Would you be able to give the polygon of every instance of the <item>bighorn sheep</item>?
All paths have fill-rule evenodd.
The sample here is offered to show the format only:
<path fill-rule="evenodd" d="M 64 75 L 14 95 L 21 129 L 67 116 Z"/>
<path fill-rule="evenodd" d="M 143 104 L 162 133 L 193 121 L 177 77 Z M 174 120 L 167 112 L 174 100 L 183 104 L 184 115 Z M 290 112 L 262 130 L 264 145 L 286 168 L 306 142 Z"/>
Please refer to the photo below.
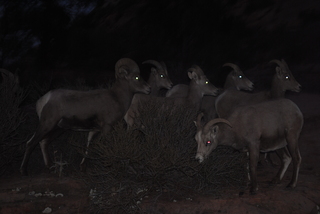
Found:
<path fill-rule="evenodd" d="M 195 109 L 199 110 L 201 105 L 201 101 L 204 95 L 215 96 L 217 96 L 219 92 L 219 89 L 217 88 L 212 84 L 210 82 L 200 67 L 196 65 L 193 65 L 192 67 L 188 69 L 188 76 L 190 79 L 190 81 L 188 89 L 188 93 L 186 97 L 174 98 L 167 97 L 163 98 L 167 102 L 174 102 L 174 104 L 189 106 L 191 106 L 195 107 Z"/>
<path fill-rule="evenodd" d="M 228 74 L 223 88 L 224 90 L 228 89 L 245 90 L 249 90 L 249 91 L 253 90 L 253 84 L 244 74 L 238 66 L 232 63 L 225 63 L 222 67 L 228 66 L 232 68 L 233 70 Z M 166 97 L 186 97 L 188 93 L 188 85 L 183 84 L 178 84 L 171 88 L 173 89 L 168 90 L 166 94 Z M 212 98 L 211 95 L 210 98 Z"/>
<path fill-rule="evenodd" d="M 253 89 L 253 84 L 244 74 L 238 66 L 232 63 L 225 63 L 222 67 L 228 66 L 232 68 L 233 69 L 228 75 L 225 82 L 223 89 L 224 90 L 219 93 L 221 93 L 226 90 L 239 90 L 237 91 L 243 90 L 252 91 Z M 201 109 L 204 113 L 205 120 L 206 122 L 217 117 L 217 115 L 215 107 L 215 102 L 218 96 L 217 97 L 209 96 L 204 96 L 202 102 Z"/>
<path fill-rule="evenodd" d="M 268 90 L 256 93 L 247 93 L 230 89 L 221 94 L 216 100 L 215 107 L 218 117 L 225 118 L 231 114 L 233 110 L 236 106 L 243 105 L 253 104 L 269 100 L 283 98 L 285 97 L 285 91 L 290 90 L 298 93 L 301 89 L 301 85 L 296 81 L 289 68 L 286 62 L 282 58 L 282 60 L 272 60 L 268 63 L 276 63 L 277 65 L 276 69 L 276 73 L 273 77 L 270 90 Z M 266 152 L 264 159 L 266 162 L 270 162 L 271 164 L 276 165 L 272 160 Z"/>
<path fill-rule="evenodd" d="M 134 94 L 139 92 L 148 94 L 150 91 L 150 87 L 140 76 L 140 71 L 138 65 L 132 60 L 128 58 L 119 59 L 115 66 L 115 74 L 116 80 L 111 89 L 105 89 L 86 91 L 79 91 L 58 89 L 50 91 L 39 99 L 36 104 L 37 113 L 39 117 L 39 124 L 35 133 L 27 143 L 25 152 L 20 171 L 23 175 L 27 175 L 27 167 L 30 156 L 37 144 L 40 143 L 45 165 L 48 167 L 50 166 L 50 161 L 47 150 L 48 142 L 55 132 L 56 128 L 72 129 L 78 131 L 89 131 L 87 146 L 89 145 L 94 135 L 100 132 L 104 134 L 108 133 L 111 129 L 113 124 L 118 120 L 122 119 L 130 105 Z"/>
<path fill-rule="evenodd" d="M 245 90 L 252 91 L 253 89 L 253 84 L 244 74 L 238 66 L 232 63 L 225 63 L 222 67 L 228 66 L 232 68 L 233 70 L 228 74 L 224 85 L 223 90 L 231 89 L 232 90 Z M 204 113 L 205 121 L 208 121 L 216 117 L 215 105 L 215 101 L 217 97 L 211 96 L 204 96 L 201 103 L 201 109 Z M 168 91 L 166 95 L 168 97 L 183 97 L 187 96 L 188 86 L 183 84 L 178 84 Z M 222 93 L 222 91 L 219 92 Z"/>
<path fill-rule="evenodd" d="M 295 79 L 287 65 L 283 58 L 282 61 L 278 60 L 273 60 L 269 62 L 278 64 L 276 68 L 276 73 L 273 78 L 271 88 L 270 90 L 260 92 L 256 93 L 247 93 L 240 91 L 229 89 L 231 90 L 226 90 L 217 98 L 215 103 L 216 111 L 219 117 L 224 118 L 230 115 L 235 107 L 240 105 L 244 105 L 258 103 L 264 101 L 273 99 L 284 98 L 285 94 L 287 90 L 298 92 L 301 90 L 301 86 Z"/>
<path fill-rule="evenodd" d="M 186 97 L 179 98 L 161 97 L 154 97 L 153 99 L 160 102 L 158 103 L 163 103 L 163 107 L 169 106 L 171 103 L 175 106 L 183 105 L 184 106 L 189 106 L 193 108 L 197 111 L 200 109 L 201 100 L 204 95 L 208 95 L 215 96 L 218 94 L 218 89 L 213 85 L 209 81 L 200 67 L 196 65 L 194 65 L 188 69 L 188 76 L 190 79 L 188 94 Z M 126 120 L 128 126 L 133 126 L 135 122 L 135 118 L 139 117 L 139 108 L 137 108 L 135 112 L 130 112 L 133 113 L 126 118 L 130 120 Z M 140 96 L 139 105 L 142 106 L 141 103 L 149 101 L 150 97 L 146 95 L 142 95 L 144 96 Z"/>
<path fill-rule="evenodd" d="M 299 169 L 301 162 L 301 158 L 298 145 L 298 140 L 303 124 L 303 116 L 297 105 L 287 99 L 277 99 L 256 104 L 237 107 L 227 119 L 217 118 L 210 121 L 202 128 L 201 121 L 202 114 L 199 115 L 196 123 L 197 127 L 197 132 L 195 138 L 198 144 L 196 158 L 201 162 L 219 145 L 223 145 L 230 146 L 237 150 L 249 152 L 249 163 L 251 183 L 251 187 L 250 192 L 254 194 L 257 190 L 256 168 L 259 157 L 259 151 L 263 152 L 276 151 L 281 160 L 281 168 L 272 182 L 275 183 L 280 183 L 292 159 L 293 161 L 293 175 L 291 181 L 288 186 L 294 188 L 297 184 Z"/>
<path fill-rule="evenodd" d="M 160 62 L 153 60 L 149 60 L 145 61 L 141 64 L 150 64 L 155 67 L 151 67 L 151 73 L 149 77 L 148 81 L 147 81 L 151 88 L 151 91 L 149 95 L 155 96 L 159 96 L 159 93 L 162 88 L 167 89 L 171 89 L 173 84 L 168 75 L 168 73 L 166 65 L 164 62 Z M 139 94 L 135 94 L 133 99 L 134 101 L 135 97 L 139 96 Z"/>
<path fill-rule="evenodd" d="M 154 60 L 148 60 L 142 63 L 144 64 L 148 63 L 150 64 L 154 66 L 156 66 L 151 68 L 151 73 L 148 80 L 148 83 L 151 87 L 151 91 L 149 95 L 150 96 L 158 96 L 159 94 L 160 89 L 164 88 L 166 89 L 170 89 L 173 85 L 168 75 L 167 67 L 166 66 L 164 62 L 160 63 Z M 133 118 L 136 111 L 137 112 L 139 107 L 138 107 L 140 102 L 142 99 L 146 99 L 147 96 L 144 96 L 144 94 L 135 94 L 133 98 L 130 106 L 127 112 L 124 117 L 124 119 L 128 125 L 128 128 L 134 124 Z"/>

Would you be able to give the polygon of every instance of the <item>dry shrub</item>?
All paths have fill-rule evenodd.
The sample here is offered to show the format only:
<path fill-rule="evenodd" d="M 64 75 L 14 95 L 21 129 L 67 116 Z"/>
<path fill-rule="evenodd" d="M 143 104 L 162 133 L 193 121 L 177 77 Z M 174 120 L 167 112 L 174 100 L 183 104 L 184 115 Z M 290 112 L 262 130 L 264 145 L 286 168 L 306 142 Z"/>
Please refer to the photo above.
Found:
<path fill-rule="evenodd" d="M 196 193 L 217 195 L 220 188 L 229 186 L 242 187 L 246 185 L 246 167 L 247 159 L 245 154 L 239 153 L 228 147 L 218 147 L 204 163 L 200 164 L 195 159 L 197 145 L 194 139 L 196 128 L 193 121 L 196 117 L 196 111 L 184 106 L 178 108 L 172 105 L 165 109 L 161 108 L 162 104 L 156 100 L 144 104 L 139 118 L 141 126 L 128 131 L 123 120 L 114 126 L 114 130 L 106 136 L 102 137 L 89 148 L 88 177 L 93 189 L 92 194 L 93 212 L 136 213 L 139 209 L 139 202 L 144 196 L 152 195 L 156 198 L 165 192 L 166 196 L 172 197 L 179 196 L 189 197 Z"/>
<path fill-rule="evenodd" d="M 16 87 L 15 84 L 10 81 L 3 81 L 0 85 L 0 161 L 0 175 L 4 175 L 7 171 L 13 168 L 12 164 L 16 163 L 20 155 L 21 157 L 21 152 L 19 148 L 22 143 L 25 139 L 25 136 L 18 131 L 25 122 L 25 114 L 22 113 L 20 106 L 24 99 L 26 94 L 22 89 L 18 91 L 13 89 Z"/>

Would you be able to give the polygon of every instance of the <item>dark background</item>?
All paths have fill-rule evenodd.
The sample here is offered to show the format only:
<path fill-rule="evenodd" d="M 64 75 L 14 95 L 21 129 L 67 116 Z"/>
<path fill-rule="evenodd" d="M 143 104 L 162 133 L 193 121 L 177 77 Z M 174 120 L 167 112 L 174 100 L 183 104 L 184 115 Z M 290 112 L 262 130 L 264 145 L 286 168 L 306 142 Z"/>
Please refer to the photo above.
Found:
<path fill-rule="evenodd" d="M 198 64 L 216 86 L 222 86 L 228 69 L 221 66 L 227 62 L 236 63 L 258 87 L 268 83 L 274 72 L 274 66 L 267 63 L 273 59 L 285 59 L 297 80 L 301 83 L 306 91 L 320 91 L 319 80 L 320 60 L 320 4 L 318 0 L 220 0 L 176 1 L 120 0 L 116 1 L 106 0 L 2 0 L 0 4 L 0 66 L 18 74 L 22 85 L 27 85 L 32 81 L 39 81 L 49 84 L 53 87 L 55 82 L 67 79 L 71 81 L 82 79 L 87 84 L 93 86 L 106 83 L 114 78 L 114 66 L 117 60 L 123 57 L 129 57 L 137 62 L 146 78 L 148 77 L 149 67 L 141 64 L 146 59 L 163 60 L 167 65 L 169 74 L 174 83 L 188 83 L 186 71 L 192 64 Z"/>

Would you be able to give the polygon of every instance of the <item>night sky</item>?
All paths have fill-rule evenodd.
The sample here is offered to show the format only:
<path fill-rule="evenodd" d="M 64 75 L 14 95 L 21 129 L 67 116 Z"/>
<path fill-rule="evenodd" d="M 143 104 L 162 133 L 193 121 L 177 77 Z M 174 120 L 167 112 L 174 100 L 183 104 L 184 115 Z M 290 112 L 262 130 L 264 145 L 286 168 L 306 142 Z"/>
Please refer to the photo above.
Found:
<path fill-rule="evenodd" d="M 142 61 L 152 59 L 165 62 L 174 83 L 188 83 L 186 71 L 193 63 L 199 65 L 214 84 L 221 86 L 229 70 L 221 66 L 228 61 L 237 64 L 255 82 L 273 75 L 274 67 L 267 63 L 273 59 L 285 59 L 297 79 L 306 89 L 320 91 L 317 83 L 319 79 L 320 39 L 320 3 L 316 0 L 301 1 L 297 0 L 290 0 L 278 1 L 274 0 L 240 1 L 231 0 L 217 1 L 190 1 L 187 5 L 183 0 L 154 2 L 145 0 L 113 1 L 88 1 L 84 0 L 54 1 L 28 0 L 27 1 L 5 1 L 1 9 L 0 19 L 1 23 L 0 34 L 0 59 L 1 67 L 14 71 L 18 68 L 22 81 L 26 84 L 33 80 L 47 81 L 48 77 L 59 80 L 65 78 L 74 79 L 75 75 L 83 78 L 90 84 L 105 82 L 114 77 L 114 65 L 117 60 L 123 57 L 130 57 L 140 65 L 142 72 L 147 78 L 150 67 L 141 65 Z"/>

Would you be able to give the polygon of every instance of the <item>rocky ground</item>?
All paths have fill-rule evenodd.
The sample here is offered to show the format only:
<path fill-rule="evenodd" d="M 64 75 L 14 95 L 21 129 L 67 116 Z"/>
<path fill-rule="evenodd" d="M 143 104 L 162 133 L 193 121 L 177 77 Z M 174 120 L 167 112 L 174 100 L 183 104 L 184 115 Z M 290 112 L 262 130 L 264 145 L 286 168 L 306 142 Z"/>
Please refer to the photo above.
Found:
<path fill-rule="evenodd" d="M 302 163 L 297 187 L 293 190 L 285 189 L 291 178 L 291 168 L 289 168 L 281 185 L 274 186 L 270 186 L 268 182 L 275 176 L 278 166 L 264 165 L 259 166 L 258 172 L 259 192 L 255 195 L 250 195 L 247 190 L 243 193 L 235 189 L 228 189 L 224 191 L 220 197 L 207 196 L 201 195 L 190 195 L 183 197 L 175 197 L 164 194 L 159 197 L 149 197 L 142 200 L 141 206 L 142 212 L 149 213 L 204 213 L 250 213 L 269 214 L 273 213 L 320 214 L 320 156 L 320 96 L 316 94 L 298 94 L 288 96 L 296 102 L 301 109 L 305 117 L 305 122 L 300 139 L 300 148 L 302 159 Z M 18 173 L 13 175 L 0 178 L 0 213 L 6 214 L 31 213 L 52 213 L 56 214 L 75 213 L 88 213 L 88 209 L 91 200 L 90 193 L 90 189 L 83 180 L 80 180 L 73 177 L 60 177 L 56 174 L 41 173 L 22 178 Z"/>

